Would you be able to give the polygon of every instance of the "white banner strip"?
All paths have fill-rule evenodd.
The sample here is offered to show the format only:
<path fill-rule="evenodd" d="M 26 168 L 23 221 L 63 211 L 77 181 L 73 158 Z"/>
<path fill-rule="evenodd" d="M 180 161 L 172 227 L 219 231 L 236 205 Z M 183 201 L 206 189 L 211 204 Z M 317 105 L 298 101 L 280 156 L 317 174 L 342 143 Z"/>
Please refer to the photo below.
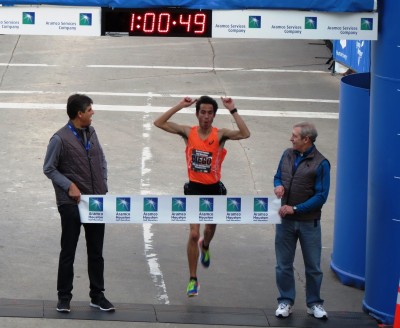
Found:
<path fill-rule="evenodd" d="M 280 224 L 281 220 L 277 212 L 280 207 L 280 200 L 273 196 L 194 196 L 176 195 L 172 196 L 142 195 L 82 195 L 79 205 L 81 223 L 132 223 L 136 224 L 149 223 L 170 223 L 177 224 L 200 223 L 231 224 Z"/>
<path fill-rule="evenodd" d="M 101 32 L 101 8 L 95 7 L 82 7 L 52 6 L 29 5 L 25 6 L 0 6 L 0 34 L 32 35 L 81 36 L 100 36 Z"/>
<path fill-rule="evenodd" d="M 328 39 L 333 40 L 337 39 L 360 40 L 377 40 L 378 34 L 378 12 L 344 13 L 320 12 L 293 10 L 276 10 L 251 9 L 247 10 L 212 10 L 212 38 L 257 38 L 261 39 L 265 38 L 276 39 L 318 39 L 323 40 Z"/>

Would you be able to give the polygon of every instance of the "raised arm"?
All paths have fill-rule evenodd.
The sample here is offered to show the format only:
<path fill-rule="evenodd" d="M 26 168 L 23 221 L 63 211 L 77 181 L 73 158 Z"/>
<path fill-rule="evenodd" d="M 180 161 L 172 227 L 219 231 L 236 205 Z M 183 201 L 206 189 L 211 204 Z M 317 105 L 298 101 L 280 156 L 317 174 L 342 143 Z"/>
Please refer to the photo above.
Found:
<path fill-rule="evenodd" d="M 246 124 L 242 118 L 239 114 L 232 99 L 228 97 L 225 98 L 221 97 L 222 102 L 226 109 L 228 109 L 232 115 L 237 125 L 238 129 L 238 130 L 225 129 L 221 129 L 221 140 L 226 139 L 236 140 L 245 139 L 250 137 L 250 132 Z"/>
<path fill-rule="evenodd" d="M 170 133 L 177 134 L 187 137 L 190 130 L 190 126 L 181 125 L 168 120 L 176 113 L 182 109 L 190 106 L 195 103 L 197 99 L 192 99 L 189 97 L 185 97 L 176 105 L 168 110 L 160 116 L 154 121 L 154 125 Z"/>

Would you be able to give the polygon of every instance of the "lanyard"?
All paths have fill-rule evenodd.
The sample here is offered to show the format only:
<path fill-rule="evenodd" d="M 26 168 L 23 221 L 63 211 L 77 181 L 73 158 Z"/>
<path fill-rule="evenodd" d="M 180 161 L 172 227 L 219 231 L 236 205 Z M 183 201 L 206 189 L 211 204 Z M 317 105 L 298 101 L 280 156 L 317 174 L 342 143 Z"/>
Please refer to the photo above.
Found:
<path fill-rule="evenodd" d="M 83 141 L 81 137 L 77 132 L 75 128 L 70 124 L 68 122 L 68 126 L 69 128 L 75 136 L 84 146 L 87 152 L 90 150 L 90 141 L 88 140 L 85 142 Z M 84 130 L 83 133 L 86 133 Z"/>

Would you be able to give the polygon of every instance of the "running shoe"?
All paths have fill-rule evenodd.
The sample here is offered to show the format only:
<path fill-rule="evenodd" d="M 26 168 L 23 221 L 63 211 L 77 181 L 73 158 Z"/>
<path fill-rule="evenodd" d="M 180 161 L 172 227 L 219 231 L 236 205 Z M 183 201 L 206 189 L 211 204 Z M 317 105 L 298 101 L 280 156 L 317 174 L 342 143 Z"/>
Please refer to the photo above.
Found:
<path fill-rule="evenodd" d="M 57 311 L 60 312 L 69 313 L 70 311 L 70 300 L 68 299 L 59 299 L 58 303 L 57 304 Z"/>
<path fill-rule="evenodd" d="M 200 261 L 202 265 L 204 268 L 208 268 L 210 265 L 210 253 L 209 249 L 205 250 L 203 247 L 204 240 L 200 238 L 199 243 L 200 257 Z"/>
<path fill-rule="evenodd" d="M 328 315 L 322 304 L 317 304 L 308 309 L 307 307 L 307 313 L 314 316 L 315 318 L 320 319 L 327 319 L 328 317 Z"/>
<path fill-rule="evenodd" d="M 276 317 L 285 318 L 289 317 L 289 315 L 293 312 L 293 308 L 290 304 L 284 303 L 280 303 L 275 313 Z"/>
<path fill-rule="evenodd" d="M 115 311 L 115 307 L 114 306 L 111 302 L 106 299 L 104 295 L 101 295 L 100 297 L 94 298 L 91 299 L 90 306 L 96 308 L 100 309 L 102 311 L 108 311 L 112 312 Z"/>
<path fill-rule="evenodd" d="M 191 279 L 187 287 L 187 293 L 188 297 L 190 297 L 197 296 L 200 288 L 200 285 L 197 280 Z"/>

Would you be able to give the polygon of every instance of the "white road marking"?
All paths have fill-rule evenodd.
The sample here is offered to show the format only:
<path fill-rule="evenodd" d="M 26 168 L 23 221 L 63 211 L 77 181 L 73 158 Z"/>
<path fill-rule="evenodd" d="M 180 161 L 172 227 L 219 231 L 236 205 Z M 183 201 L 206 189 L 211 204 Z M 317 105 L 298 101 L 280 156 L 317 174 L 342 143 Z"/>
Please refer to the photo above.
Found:
<path fill-rule="evenodd" d="M 150 275 L 155 285 L 157 292 L 157 299 L 164 304 L 169 304 L 169 299 L 167 293 L 166 286 L 160 266 L 157 253 L 154 252 L 153 239 L 152 224 L 142 224 L 145 254 L 149 270 Z M 152 127 L 151 118 L 148 113 L 144 113 L 143 118 L 143 137 L 144 145 L 142 149 L 141 176 L 141 194 L 146 195 L 151 194 L 149 174 L 151 173 L 151 169 L 146 165 L 152 158 L 151 148 L 147 144 L 149 143 L 150 131 Z"/>
<path fill-rule="evenodd" d="M 166 97 L 173 98 L 182 98 L 188 96 L 193 98 L 197 98 L 202 95 L 193 95 L 158 93 L 126 93 L 104 92 L 78 91 L 80 93 L 85 94 L 89 96 L 102 96 L 125 97 L 143 97 L 162 98 Z M 323 103 L 330 103 L 339 104 L 339 100 L 325 99 L 303 98 L 260 97 L 236 96 L 231 96 L 233 99 L 238 100 L 265 101 L 273 101 L 300 102 Z M 41 91 L 10 90 L 0 90 L 0 94 L 60 94 L 58 95 L 64 94 L 63 92 Z M 208 95 L 214 98 L 219 98 L 223 95 Z"/>
<path fill-rule="evenodd" d="M 287 69 L 273 69 L 255 68 L 251 69 L 241 68 L 206 67 L 174 66 L 133 65 L 83 65 L 80 67 L 95 68 L 108 68 L 119 69 L 117 68 L 126 69 L 156 69 L 179 70 L 195 70 L 218 71 L 231 71 L 254 72 L 295 73 L 323 74 L 331 74 L 331 71 L 317 70 L 299 70 L 295 69 L 291 70 Z M 0 63 L 0 66 L 21 67 L 60 67 L 61 65 L 44 64 L 26 63 Z"/>
<path fill-rule="evenodd" d="M 273 111 L 247 110 L 244 109 L 239 111 L 242 116 L 273 117 L 296 117 L 303 118 L 326 119 L 338 119 L 339 115 L 338 113 L 326 112 L 312 112 L 290 111 Z M 108 105 L 94 104 L 93 109 L 97 111 L 133 112 L 144 113 L 163 113 L 171 107 L 141 106 L 113 105 Z M 65 104 L 35 103 L 0 103 L 0 109 L 39 109 L 46 110 L 50 109 L 59 110 L 65 110 L 66 106 Z M 187 108 L 180 111 L 178 113 L 187 114 L 194 114 L 194 108 Z M 220 110 L 217 115 L 230 115 L 227 111 Z"/>
<path fill-rule="evenodd" d="M 20 67 L 55 67 L 59 65 L 40 64 L 37 64 L 21 63 L 0 63 L 0 66 Z"/>
<path fill-rule="evenodd" d="M 253 72 L 259 72 L 294 73 L 299 73 L 322 74 L 331 74 L 331 72 L 319 70 L 299 70 L 277 69 L 268 69 L 256 68 L 252 69 L 240 68 L 231 68 L 225 67 L 227 68 L 215 67 L 200 67 L 178 66 L 155 66 L 133 65 L 87 65 L 86 68 L 108 68 L 119 69 L 117 68 L 126 69 L 156 69 L 179 70 L 195 70 L 218 71 L 230 71 Z"/>

